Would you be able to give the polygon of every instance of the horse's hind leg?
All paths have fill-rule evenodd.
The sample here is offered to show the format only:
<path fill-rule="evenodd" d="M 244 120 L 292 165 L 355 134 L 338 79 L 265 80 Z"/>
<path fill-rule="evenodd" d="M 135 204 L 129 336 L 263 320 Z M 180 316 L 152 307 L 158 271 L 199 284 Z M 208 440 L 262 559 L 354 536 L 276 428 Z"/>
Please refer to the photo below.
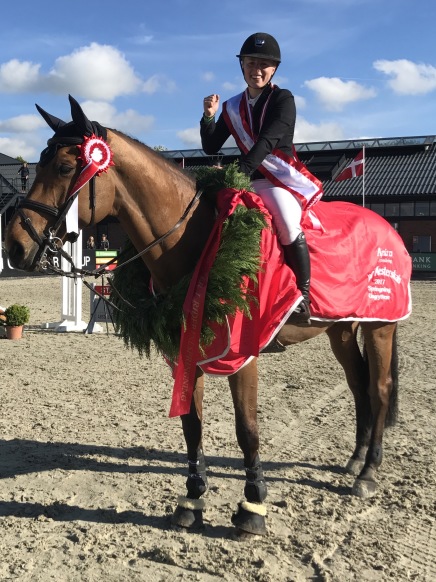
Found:
<path fill-rule="evenodd" d="M 187 447 L 188 461 L 188 477 L 186 482 L 187 492 L 187 496 L 179 496 L 178 505 L 172 517 L 172 524 L 186 528 L 199 528 L 203 526 L 203 518 L 204 500 L 199 498 L 207 491 L 207 484 L 206 467 L 202 444 L 202 416 L 204 385 L 204 373 L 198 368 L 193 397 L 189 414 L 181 416 L 183 431 Z"/>
<path fill-rule="evenodd" d="M 370 440 L 372 422 L 371 413 L 371 407 L 368 390 L 369 376 L 367 365 L 364 360 L 358 345 L 357 338 L 358 324 L 354 322 L 338 322 L 327 330 L 332 350 L 336 358 L 343 368 L 348 385 L 352 392 L 355 403 L 356 424 L 355 447 L 353 453 L 346 466 L 347 471 L 357 476 L 363 467 Z"/>
<path fill-rule="evenodd" d="M 360 497 L 369 497 L 375 494 L 377 487 L 375 479 L 375 474 L 382 461 L 382 442 L 385 425 L 393 424 L 396 415 L 397 389 L 396 334 L 396 323 L 377 322 L 366 322 L 361 324 L 368 360 L 370 378 L 369 391 L 373 423 L 369 445 L 364 465 L 353 486 L 353 493 Z"/>
<path fill-rule="evenodd" d="M 257 419 L 257 399 L 258 387 L 257 360 L 253 359 L 250 363 L 245 366 L 235 374 L 229 377 L 229 381 L 235 410 L 236 434 L 239 445 L 243 453 L 246 476 L 246 481 L 244 491 L 246 501 L 239 503 L 237 512 L 232 516 L 232 521 L 239 531 L 251 534 L 262 535 L 266 533 L 265 519 L 266 515 L 266 509 L 263 503 L 267 495 L 267 488 L 264 479 L 259 454 L 259 439 Z"/>

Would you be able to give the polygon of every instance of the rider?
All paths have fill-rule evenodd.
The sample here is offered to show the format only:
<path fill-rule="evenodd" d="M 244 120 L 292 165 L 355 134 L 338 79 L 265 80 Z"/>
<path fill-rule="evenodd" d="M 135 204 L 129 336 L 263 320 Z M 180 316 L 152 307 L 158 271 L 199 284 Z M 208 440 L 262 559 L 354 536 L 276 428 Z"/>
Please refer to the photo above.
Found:
<path fill-rule="evenodd" d="M 278 43 L 271 35 L 259 32 L 248 37 L 237 55 L 247 87 L 245 91 L 223 103 L 223 111 L 216 122 L 215 117 L 220 104 L 219 96 L 215 94 L 205 97 L 203 102 L 204 112 L 200 124 L 200 129 L 203 149 L 209 155 L 217 153 L 231 134 L 241 150 L 240 171 L 252 178 L 252 188 L 262 199 L 273 218 L 284 253 L 285 261 L 295 274 L 297 287 L 302 292 L 303 300 L 292 315 L 290 321 L 310 326 L 309 296 L 310 280 L 310 258 L 304 233 L 301 227 L 302 210 L 315 203 L 322 195 L 321 183 L 305 169 L 303 174 L 299 171 L 302 165 L 294 155 L 293 140 L 296 112 L 293 94 L 288 90 L 280 88 L 271 81 L 281 61 L 281 53 Z"/>

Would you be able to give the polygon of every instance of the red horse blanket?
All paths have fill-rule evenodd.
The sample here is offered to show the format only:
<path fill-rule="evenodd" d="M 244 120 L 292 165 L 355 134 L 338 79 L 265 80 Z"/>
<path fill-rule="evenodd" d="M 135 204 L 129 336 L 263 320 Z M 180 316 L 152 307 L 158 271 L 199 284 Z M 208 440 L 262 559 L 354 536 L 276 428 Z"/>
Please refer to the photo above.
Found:
<path fill-rule="evenodd" d="M 212 233 L 195 270 L 183 307 L 187 325 L 182 331 L 179 359 L 172 367 L 175 381 L 170 416 L 177 416 L 189 412 L 197 364 L 205 373 L 226 376 L 234 373 L 264 349 L 277 333 L 301 300 L 301 295 L 296 287 L 294 274 L 284 262 L 282 249 L 274 233 L 270 215 L 257 195 L 249 192 L 227 189 L 220 192 L 218 197 L 219 213 Z M 351 203 L 322 201 L 304 215 L 302 224 L 305 231 L 310 252 L 312 268 L 311 287 L 311 313 L 313 319 L 321 321 L 362 320 L 396 321 L 407 318 L 411 312 L 410 278 L 411 274 L 411 259 L 399 235 L 383 218 L 371 211 Z M 258 305 L 252 304 L 250 320 L 239 312 L 227 321 L 227 326 L 215 326 L 216 339 L 207 349 L 207 358 L 201 355 L 198 347 L 208 275 L 218 249 L 223 221 L 232 214 L 238 204 L 263 210 L 269 227 L 262 231 L 261 242 L 262 264 L 254 294 L 258 297 Z"/>

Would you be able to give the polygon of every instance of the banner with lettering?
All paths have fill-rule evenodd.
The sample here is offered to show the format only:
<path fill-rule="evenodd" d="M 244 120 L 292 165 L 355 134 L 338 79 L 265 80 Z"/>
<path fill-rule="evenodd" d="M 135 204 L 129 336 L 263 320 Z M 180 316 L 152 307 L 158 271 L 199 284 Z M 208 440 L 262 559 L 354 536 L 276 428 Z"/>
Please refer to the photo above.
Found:
<path fill-rule="evenodd" d="M 411 312 L 410 280 L 412 267 L 412 261 L 400 236 L 385 219 L 368 209 L 346 202 L 321 202 L 311 211 L 321 223 L 321 229 L 311 229 L 312 217 L 305 215 L 303 222 L 310 251 L 312 266 L 311 311 L 313 318 L 320 320 L 363 320 L 397 321 L 408 317 Z"/>

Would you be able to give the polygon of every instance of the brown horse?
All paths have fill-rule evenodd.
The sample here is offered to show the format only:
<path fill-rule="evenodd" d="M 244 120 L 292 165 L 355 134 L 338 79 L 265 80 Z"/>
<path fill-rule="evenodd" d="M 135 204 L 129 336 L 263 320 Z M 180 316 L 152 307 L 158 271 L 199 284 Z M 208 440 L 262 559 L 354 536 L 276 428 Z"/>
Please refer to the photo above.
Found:
<path fill-rule="evenodd" d="M 95 224 L 109 216 L 116 216 L 136 249 L 144 249 L 162 236 L 160 243 L 154 245 L 142 257 L 158 290 L 163 293 L 192 270 L 207 240 L 214 221 L 214 209 L 201 198 L 190 205 L 196 192 L 195 181 L 151 149 L 118 131 L 104 128 L 88 120 L 77 102 L 70 97 L 72 122 L 66 123 L 37 108 L 55 133 L 42 153 L 35 181 L 22 206 L 7 227 L 6 246 L 11 263 L 17 268 L 30 271 L 38 268 L 43 248 L 49 246 L 56 237 L 66 238 L 63 222 L 69 202 L 68 195 L 85 165 L 76 146 L 84 141 L 84 136 L 102 135 L 113 153 L 114 165 L 96 179 L 83 186 L 78 195 L 79 227 Z M 356 446 L 345 468 L 356 477 L 352 490 L 358 497 L 368 497 L 376 492 L 375 474 L 382 461 L 382 443 L 384 427 L 394 424 L 397 406 L 396 322 L 369 322 L 342 321 L 324 323 L 316 322 L 310 327 L 283 326 L 277 339 L 285 346 L 310 339 L 325 331 L 329 337 L 333 353 L 344 370 L 346 379 L 354 397 L 356 414 Z M 257 362 L 255 357 L 250 363 L 228 378 L 235 410 L 237 440 L 242 451 L 246 474 L 245 501 L 240 503 L 232 520 L 239 532 L 262 534 L 266 531 L 266 510 L 263 504 L 267 493 L 259 456 L 259 438 L 257 420 L 257 397 L 258 385 Z M 173 516 L 173 523 L 188 528 L 201 526 L 204 501 L 201 497 L 207 490 L 206 466 L 203 453 L 202 432 L 204 374 L 197 368 L 193 397 L 189 413 L 181 416 L 188 457 L 187 495 L 181 497 Z M 364 338 L 364 357 L 358 345 L 357 333 L 359 326 Z M 177 229 L 172 229 L 185 212 L 186 218 Z"/>

